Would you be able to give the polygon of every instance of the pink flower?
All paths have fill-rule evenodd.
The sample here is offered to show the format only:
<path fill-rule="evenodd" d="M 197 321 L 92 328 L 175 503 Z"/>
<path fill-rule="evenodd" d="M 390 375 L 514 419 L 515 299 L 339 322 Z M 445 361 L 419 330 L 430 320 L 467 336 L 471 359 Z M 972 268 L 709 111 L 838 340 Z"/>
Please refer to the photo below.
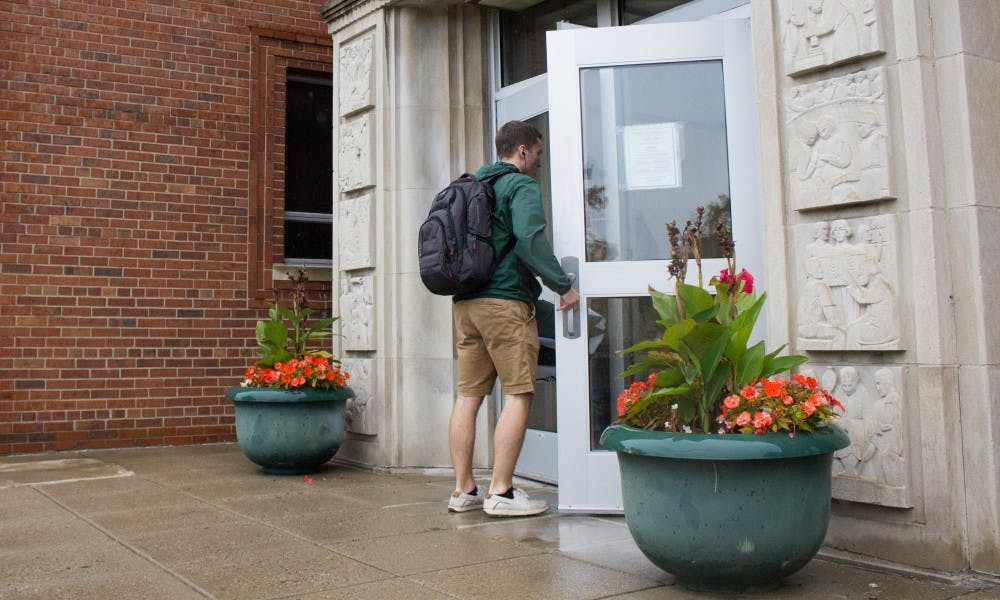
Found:
<path fill-rule="evenodd" d="M 737 418 L 735 423 L 739 426 L 743 426 L 749 424 L 752 418 L 749 412 L 744 411 Z"/>
<path fill-rule="evenodd" d="M 738 407 L 740 403 L 740 398 L 735 395 L 729 395 L 724 400 L 724 405 L 728 411 L 729 410 L 734 409 Z"/>
<path fill-rule="evenodd" d="M 753 426 L 758 429 L 765 428 L 773 422 L 770 414 L 763 412 L 758 411 L 753 418 Z"/>
<path fill-rule="evenodd" d="M 737 283 L 742 282 L 742 286 L 736 285 L 739 292 L 741 287 L 742 287 L 742 292 L 749 294 L 753 292 L 754 278 L 744 267 L 736 278 Z"/>

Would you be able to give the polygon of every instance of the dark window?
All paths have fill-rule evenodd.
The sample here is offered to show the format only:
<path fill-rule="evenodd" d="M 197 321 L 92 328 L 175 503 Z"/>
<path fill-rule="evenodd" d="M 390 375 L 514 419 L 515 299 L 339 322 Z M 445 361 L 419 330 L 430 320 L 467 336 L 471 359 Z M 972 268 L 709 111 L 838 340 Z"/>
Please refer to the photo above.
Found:
<path fill-rule="evenodd" d="M 647 18 L 674 8 L 681 5 L 689 2 L 691 0 L 620 0 L 619 9 L 621 25 L 630 25 Z"/>
<path fill-rule="evenodd" d="M 555 30 L 558 22 L 563 21 L 576 25 L 592 27 L 597 27 L 597 0 L 580 1 L 576 0 L 548 0 L 520 12 L 500 11 L 501 86 L 507 86 L 547 72 L 545 37 L 546 31 Z"/>
<path fill-rule="evenodd" d="M 286 83 L 285 149 L 285 191 L 284 198 L 285 214 L 284 257 L 295 262 L 332 261 L 332 117 L 332 80 L 329 74 L 289 70 Z"/>

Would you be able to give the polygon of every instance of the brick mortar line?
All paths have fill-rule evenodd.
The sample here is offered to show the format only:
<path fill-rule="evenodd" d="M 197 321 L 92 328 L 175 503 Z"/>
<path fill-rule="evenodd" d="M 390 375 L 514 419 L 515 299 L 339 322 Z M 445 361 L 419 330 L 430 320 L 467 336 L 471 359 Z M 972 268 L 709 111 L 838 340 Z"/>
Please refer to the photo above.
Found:
<path fill-rule="evenodd" d="M 170 568 L 135 546 L 117 537 L 111 532 L 67 505 L 41 488 L 33 486 L 34 490 L 61 508 L 89 525 L 116 543 L 124 547 L 136 555 L 146 560 L 173 577 L 178 579 L 193 590 L 211 600 L 218 600 L 213 595 L 179 573 Z"/>

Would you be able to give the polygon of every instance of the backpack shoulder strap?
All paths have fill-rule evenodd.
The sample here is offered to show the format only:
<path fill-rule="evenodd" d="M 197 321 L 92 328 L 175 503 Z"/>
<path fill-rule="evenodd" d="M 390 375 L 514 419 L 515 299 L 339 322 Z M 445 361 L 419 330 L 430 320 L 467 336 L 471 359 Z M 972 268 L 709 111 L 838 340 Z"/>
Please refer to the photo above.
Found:
<path fill-rule="evenodd" d="M 494 174 L 485 178 L 479 180 L 492 188 L 492 187 L 495 182 L 503 176 L 516 173 L 518 171 L 506 171 Z M 496 258 L 496 263 L 499 264 L 513 248 L 516 242 L 511 235 L 512 239 L 497 255 Z M 494 192 L 494 203 L 498 202 Z"/>

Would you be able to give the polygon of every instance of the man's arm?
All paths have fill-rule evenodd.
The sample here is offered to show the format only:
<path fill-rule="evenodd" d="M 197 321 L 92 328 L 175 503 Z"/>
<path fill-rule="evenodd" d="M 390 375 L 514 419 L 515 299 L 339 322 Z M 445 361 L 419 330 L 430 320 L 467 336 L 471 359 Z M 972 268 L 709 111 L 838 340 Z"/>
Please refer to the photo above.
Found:
<path fill-rule="evenodd" d="M 547 224 L 541 202 L 539 184 L 527 177 L 522 177 L 513 184 L 511 192 L 511 209 L 512 231 L 516 241 L 513 251 L 519 260 L 529 268 L 532 272 L 540 277 L 545 285 L 562 296 L 568 293 L 571 289 L 570 279 L 561 267 L 545 234 Z"/>

